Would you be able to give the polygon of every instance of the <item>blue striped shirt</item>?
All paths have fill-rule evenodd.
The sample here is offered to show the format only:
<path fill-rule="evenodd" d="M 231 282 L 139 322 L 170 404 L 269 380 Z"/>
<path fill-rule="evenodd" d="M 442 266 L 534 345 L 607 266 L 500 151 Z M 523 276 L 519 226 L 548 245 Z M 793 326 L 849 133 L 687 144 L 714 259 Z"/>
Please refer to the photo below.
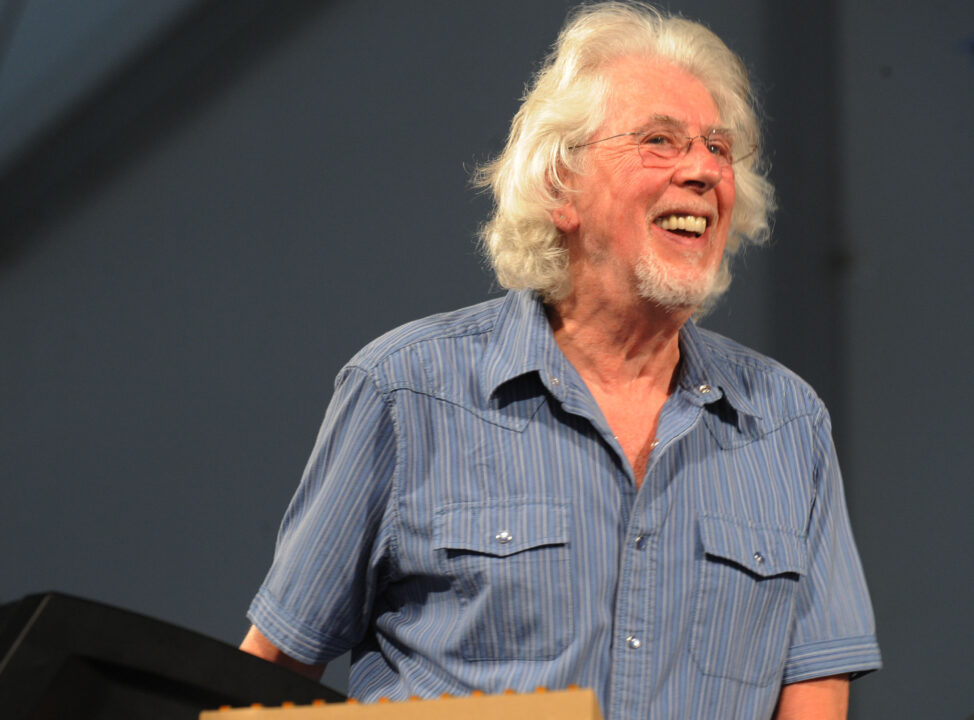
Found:
<path fill-rule="evenodd" d="M 539 300 L 529 292 L 513 292 L 502 298 L 406 325 L 367 345 L 342 371 L 305 474 L 283 521 L 272 567 L 250 608 L 249 619 L 279 648 L 303 662 L 320 663 L 352 650 L 350 694 L 364 700 L 568 686 L 594 687 L 606 718 L 769 718 L 783 683 L 879 667 L 870 602 L 850 529 L 826 409 L 808 386 L 783 366 L 689 322 L 681 331 L 679 381 L 659 417 L 658 441 L 638 491 L 631 467 L 592 396 L 553 338 Z"/>

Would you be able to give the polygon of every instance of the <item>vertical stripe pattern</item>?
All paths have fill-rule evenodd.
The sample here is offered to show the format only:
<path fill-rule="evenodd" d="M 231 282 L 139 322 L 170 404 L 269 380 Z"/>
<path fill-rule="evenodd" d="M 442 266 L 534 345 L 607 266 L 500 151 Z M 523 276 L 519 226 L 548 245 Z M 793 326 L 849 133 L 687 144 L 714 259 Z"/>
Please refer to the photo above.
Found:
<path fill-rule="evenodd" d="M 308 663 L 323 662 L 352 649 L 351 695 L 367 700 L 565 686 L 572 683 L 596 689 L 606 718 L 770 717 L 782 683 L 847 672 L 863 672 L 880 666 L 871 608 L 851 533 L 827 414 L 818 398 L 798 377 L 765 357 L 688 323 L 681 333 L 681 381 L 661 413 L 656 447 L 638 493 L 630 467 L 583 382 L 555 344 L 538 298 L 523 292 L 404 326 L 369 344 L 343 370 L 303 478 L 283 521 L 272 566 L 250 609 L 249 617 L 281 650 Z"/>

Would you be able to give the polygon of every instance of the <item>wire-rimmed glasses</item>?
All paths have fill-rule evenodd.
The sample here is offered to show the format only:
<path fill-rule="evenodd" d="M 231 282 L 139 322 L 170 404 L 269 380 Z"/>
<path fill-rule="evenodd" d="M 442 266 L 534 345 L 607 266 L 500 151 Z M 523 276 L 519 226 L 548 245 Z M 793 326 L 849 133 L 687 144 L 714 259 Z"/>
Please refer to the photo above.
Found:
<path fill-rule="evenodd" d="M 644 167 L 667 167 L 675 164 L 678 160 L 689 152 L 694 140 L 702 140 L 706 148 L 715 158 L 721 168 L 728 168 L 753 154 L 756 148 L 752 147 L 746 148 L 742 154 L 735 154 L 735 134 L 729 129 L 715 129 L 704 135 L 688 136 L 681 127 L 670 124 L 659 124 L 643 130 L 621 133 L 574 146 L 570 149 L 582 148 L 618 138 L 631 137 L 636 146 Z"/>

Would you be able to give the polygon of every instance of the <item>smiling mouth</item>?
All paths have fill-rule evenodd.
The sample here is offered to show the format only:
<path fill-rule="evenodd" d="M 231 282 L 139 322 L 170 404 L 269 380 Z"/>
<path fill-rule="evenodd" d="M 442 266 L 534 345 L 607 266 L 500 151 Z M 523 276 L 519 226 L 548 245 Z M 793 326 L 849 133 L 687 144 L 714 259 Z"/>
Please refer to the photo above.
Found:
<path fill-rule="evenodd" d="M 707 217 L 687 215 L 670 215 L 657 218 L 654 223 L 662 229 L 682 235 L 697 237 L 701 236 L 707 229 Z"/>

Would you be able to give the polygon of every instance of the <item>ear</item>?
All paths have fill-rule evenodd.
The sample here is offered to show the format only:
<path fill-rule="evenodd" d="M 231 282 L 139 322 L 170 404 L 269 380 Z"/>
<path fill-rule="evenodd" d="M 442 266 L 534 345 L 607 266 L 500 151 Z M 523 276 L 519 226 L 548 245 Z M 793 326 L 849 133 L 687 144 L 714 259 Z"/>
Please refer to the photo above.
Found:
<path fill-rule="evenodd" d="M 579 224 L 579 220 L 577 212 L 573 204 L 569 201 L 551 211 L 552 220 L 554 224 L 562 233 L 567 234 L 572 232 L 578 228 Z"/>
<path fill-rule="evenodd" d="M 574 232 L 580 224 L 578 213 L 572 201 L 572 194 L 571 190 L 575 175 L 559 164 L 555 171 L 549 169 L 546 175 L 547 187 L 555 197 L 563 203 L 550 211 L 552 222 L 561 233 L 566 234 Z"/>

